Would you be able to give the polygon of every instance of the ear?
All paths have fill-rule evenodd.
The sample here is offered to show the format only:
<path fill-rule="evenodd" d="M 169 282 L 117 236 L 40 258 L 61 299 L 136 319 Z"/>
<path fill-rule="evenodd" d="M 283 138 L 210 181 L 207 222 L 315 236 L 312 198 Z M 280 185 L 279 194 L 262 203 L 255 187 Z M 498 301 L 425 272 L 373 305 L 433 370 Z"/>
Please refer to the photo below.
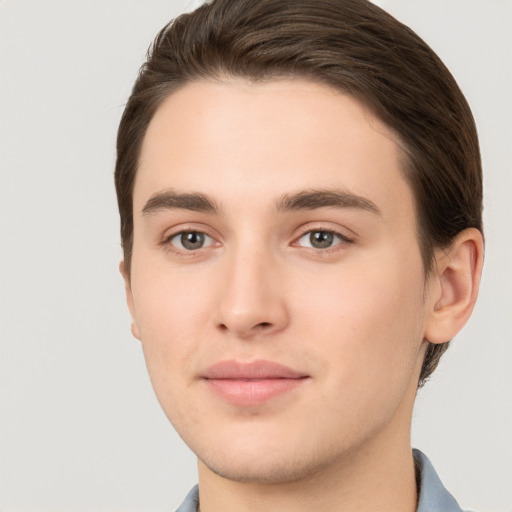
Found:
<path fill-rule="evenodd" d="M 468 228 L 460 233 L 449 248 L 441 251 L 436 256 L 436 267 L 431 278 L 432 306 L 426 325 L 425 338 L 432 343 L 437 344 L 449 341 L 459 332 L 466 323 L 472 313 L 478 293 L 483 263 L 483 235 L 478 229 Z"/>
<path fill-rule="evenodd" d="M 119 265 L 119 269 L 124 281 L 127 304 L 129 309 L 132 321 L 131 324 L 131 331 L 134 337 L 141 341 L 140 331 L 136 321 L 134 304 L 132 291 L 131 288 L 131 283 L 130 276 L 125 263 L 123 259 Z"/>

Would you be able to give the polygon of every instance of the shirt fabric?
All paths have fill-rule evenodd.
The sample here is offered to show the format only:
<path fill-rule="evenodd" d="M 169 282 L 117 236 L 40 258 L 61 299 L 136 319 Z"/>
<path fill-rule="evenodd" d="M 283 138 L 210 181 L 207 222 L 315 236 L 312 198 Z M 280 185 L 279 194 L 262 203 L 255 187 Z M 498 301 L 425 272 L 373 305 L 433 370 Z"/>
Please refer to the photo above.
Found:
<path fill-rule="evenodd" d="M 420 451 L 414 449 L 413 454 L 421 473 L 418 506 L 416 512 L 463 512 L 454 497 L 445 489 L 429 459 Z M 199 496 L 198 487 L 196 484 L 192 489 L 176 512 L 198 512 Z"/>

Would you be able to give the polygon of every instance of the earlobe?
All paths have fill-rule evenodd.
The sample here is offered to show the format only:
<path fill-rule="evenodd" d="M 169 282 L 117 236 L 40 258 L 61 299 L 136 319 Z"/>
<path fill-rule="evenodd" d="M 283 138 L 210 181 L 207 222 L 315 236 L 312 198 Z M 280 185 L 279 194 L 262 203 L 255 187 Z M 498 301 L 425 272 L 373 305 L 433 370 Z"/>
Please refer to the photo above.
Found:
<path fill-rule="evenodd" d="M 439 252 L 436 258 L 436 269 L 431 279 L 435 281 L 432 287 L 436 294 L 431 298 L 432 305 L 425 332 L 425 338 L 432 343 L 437 344 L 449 341 L 461 330 L 468 320 L 473 310 L 478 293 L 483 263 L 483 238 L 480 230 L 469 228 L 460 233 L 449 248 Z"/>
<path fill-rule="evenodd" d="M 141 340 L 140 331 L 135 318 L 135 311 L 132 291 L 131 286 L 130 276 L 127 270 L 124 260 L 122 260 L 119 265 L 119 269 L 124 281 L 125 287 L 126 300 L 131 317 L 131 330 L 132 334 L 136 339 Z"/>

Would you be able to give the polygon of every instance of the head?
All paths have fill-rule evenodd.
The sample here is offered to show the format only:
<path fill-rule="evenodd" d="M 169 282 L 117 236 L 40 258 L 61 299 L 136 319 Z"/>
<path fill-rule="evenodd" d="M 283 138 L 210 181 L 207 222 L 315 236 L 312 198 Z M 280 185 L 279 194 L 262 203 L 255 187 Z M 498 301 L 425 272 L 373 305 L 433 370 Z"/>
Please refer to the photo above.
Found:
<path fill-rule="evenodd" d="M 181 16 L 163 28 L 157 37 L 135 84 L 119 127 L 115 178 L 121 222 L 121 236 L 126 268 L 130 270 L 133 241 L 133 191 L 144 135 L 153 116 L 166 97 L 186 84 L 202 80 L 216 80 L 226 77 L 237 77 L 259 82 L 286 77 L 298 77 L 326 84 L 357 99 L 393 131 L 402 150 L 402 170 L 414 195 L 417 219 L 417 233 L 426 278 L 432 270 L 434 249 L 448 247 L 458 233 L 471 226 L 482 231 L 482 175 L 477 134 L 470 108 L 451 74 L 431 49 L 410 29 L 370 2 L 356 0 L 288 1 L 284 0 L 242 1 L 217 0 Z M 429 345 L 420 378 L 420 386 L 432 374 L 449 342 Z"/>
<path fill-rule="evenodd" d="M 417 249 L 423 292 L 417 304 L 428 302 L 428 288 L 431 276 L 439 272 L 439 255 L 447 254 L 461 235 L 472 228 L 481 232 L 482 188 L 481 168 L 477 136 L 471 112 L 454 79 L 433 51 L 412 31 L 376 6 L 364 0 L 214 0 L 191 13 L 180 16 L 159 33 L 140 72 L 120 123 L 117 148 L 116 185 L 120 214 L 125 277 L 130 288 L 137 237 L 134 233 L 134 216 L 146 208 L 146 216 L 166 202 L 187 209 L 186 201 L 194 203 L 192 210 L 209 215 L 219 206 L 203 195 L 186 195 L 147 198 L 134 209 L 134 194 L 159 138 L 172 118 L 175 125 L 166 135 L 174 152 L 180 152 L 181 135 L 176 127 L 181 119 L 190 121 L 191 106 L 214 110 L 213 101 L 226 106 L 226 119 L 247 107 L 247 118 L 257 118 L 258 114 L 285 104 L 290 113 L 308 103 L 332 121 L 332 114 L 325 107 L 326 98 L 332 97 L 340 116 L 340 123 L 367 123 L 378 136 L 380 151 L 396 163 L 399 174 L 395 201 L 404 200 L 403 212 L 409 211 L 412 225 L 410 243 Z M 422 350 L 422 362 L 416 376 L 420 386 L 431 375 L 450 339 L 428 339 Z M 301 198 L 287 196 L 284 200 L 289 210 L 298 209 Z M 259 185 L 256 168 L 252 175 L 241 177 L 253 186 L 256 195 Z M 198 243 L 195 225 L 190 228 L 191 241 L 179 237 L 179 243 Z M 151 337 L 152 328 L 146 326 L 145 334 L 136 326 L 136 337 Z M 308 182 L 307 190 L 325 189 L 321 177 L 317 186 Z M 374 207 L 364 199 L 355 207 L 370 210 Z M 261 332 L 275 324 L 263 320 L 258 325 Z M 229 190 L 229 179 L 222 175 L 210 174 L 211 180 L 225 179 Z M 277 304 L 275 325 L 283 321 Z M 219 323 L 218 332 L 230 330 L 226 323 Z M 151 359 L 154 347 L 148 346 L 145 359 Z M 367 293 L 378 293 L 368 282 Z M 265 95 L 260 110 L 254 110 L 261 98 Z M 291 184 L 297 178 L 284 172 Z M 314 125 L 314 115 L 303 117 Z M 208 240 L 215 240 L 214 233 L 206 233 Z M 325 193 L 320 199 L 329 208 Z M 281 207 L 286 189 L 281 189 Z M 171 168 L 169 189 L 173 188 Z M 183 267 L 176 272 L 183 277 Z M 403 298 L 415 303 L 416 298 Z M 214 250 L 216 241 L 207 250 Z M 392 150 L 384 144 L 389 140 Z"/>

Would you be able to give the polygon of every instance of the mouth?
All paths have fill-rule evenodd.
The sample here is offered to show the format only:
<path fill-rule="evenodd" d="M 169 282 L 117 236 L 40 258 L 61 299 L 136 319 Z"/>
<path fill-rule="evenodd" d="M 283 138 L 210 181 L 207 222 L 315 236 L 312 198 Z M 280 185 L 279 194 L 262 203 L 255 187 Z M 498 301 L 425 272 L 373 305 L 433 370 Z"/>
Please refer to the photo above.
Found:
<path fill-rule="evenodd" d="M 201 377 L 213 393 L 228 403 L 239 406 L 250 406 L 261 405 L 272 399 L 292 391 L 303 385 L 310 377 L 308 375 L 275 362 L 260 360 L 247 363 L 231 360 L 218 363 L 207 369 Z"/>

